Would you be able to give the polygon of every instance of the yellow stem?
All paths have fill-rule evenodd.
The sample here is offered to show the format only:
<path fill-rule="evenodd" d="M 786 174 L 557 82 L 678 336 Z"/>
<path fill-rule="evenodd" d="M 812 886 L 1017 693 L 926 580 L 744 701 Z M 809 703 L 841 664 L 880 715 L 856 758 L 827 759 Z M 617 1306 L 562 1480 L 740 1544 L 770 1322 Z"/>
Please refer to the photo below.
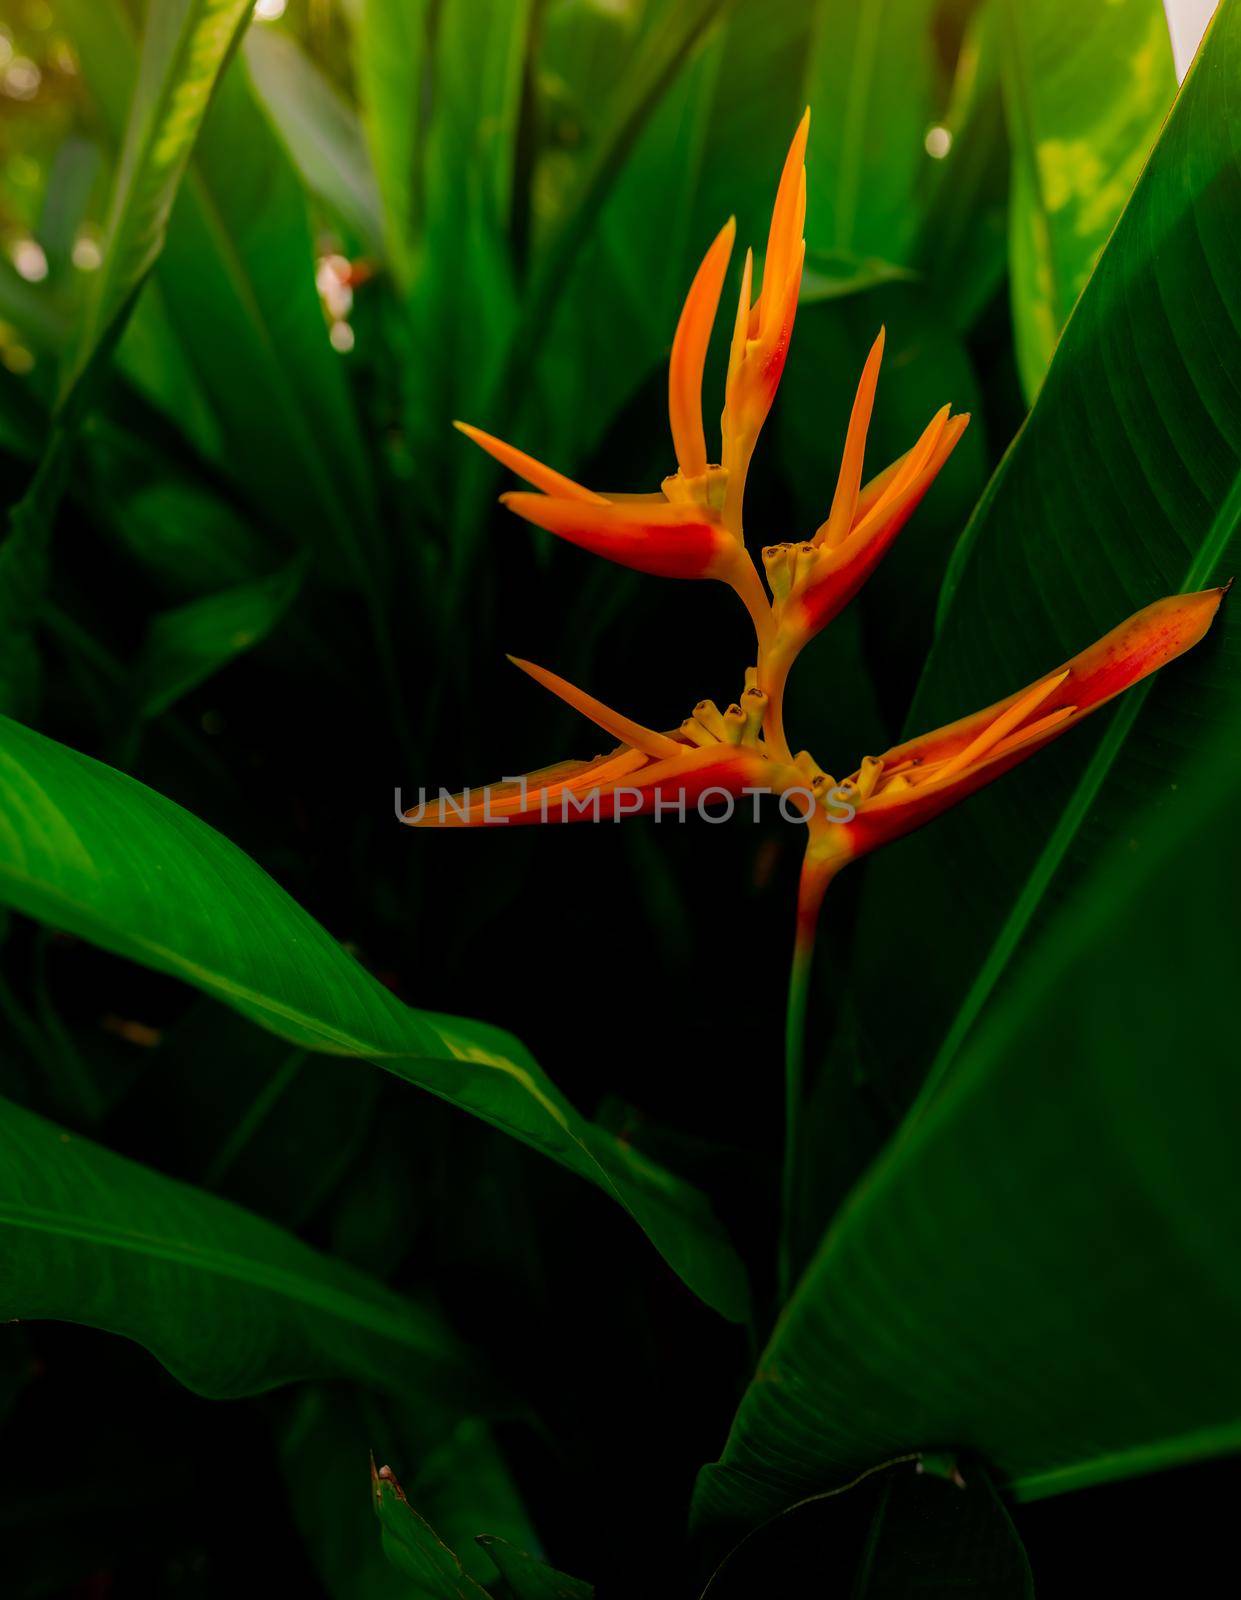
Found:
<path fill-rule="evenodd" d="M 776 759 L 791 764 L 792 756 L 785 736 L 783 724 L 783 699 L 792 659 L 784 652 L 775 647 L 774 642 L 766 648 L 760 643 L 757 671 L 757 684 L 769 696 L 764 721 L 764 732 L 767 745 Z"/>

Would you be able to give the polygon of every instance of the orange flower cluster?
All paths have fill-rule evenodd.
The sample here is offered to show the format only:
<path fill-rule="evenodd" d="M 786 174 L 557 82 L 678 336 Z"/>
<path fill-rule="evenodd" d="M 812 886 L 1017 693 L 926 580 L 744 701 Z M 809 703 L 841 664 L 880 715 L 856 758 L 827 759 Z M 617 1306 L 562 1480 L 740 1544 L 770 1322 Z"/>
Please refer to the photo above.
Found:
<path fill-rule="evenodd" d="M 848 604 L 890 547 L 947 460 L 970 419 L 943 406 L 905 455 L 863 483 L 864 452 L 885 342 L 881 329 L 861 374 L 829 513 L 809 540 L 769 544 L 762 552 L 766 587 L 744 541 L 742 511 L 749 463 L 779 385 L 794 324 L 805 250 L 807 111 L 792 141 L 774 203 L 759 294 L 753 297 L 753 253 L 746 254 L 727 367 L 718 465 L 708 458 L 701 402 L 705 361 L 735 240 L 731 219 L 709 247 L 690 287 L 676 330 L 669 366 L 669 416 L 677 468 L 655 493 L 608 495 L 594 492 L 476 427 L 458 428 L 537 491 L 507 493 L 502 500 L 518 516 L 594 554 L 659 577 L 722 579 L 738 593 L 755 623 L 756 658 L 738 700 L 722 709 L 704 700 L 676 730 L 657 732 L 627 718 L 547 670 L 520 661 L 515 664 L 620 742 L 611 753 L 588 761 L 570 761 L 453 801 L 434 813 L 408 814 L 415 826 L 465 826 L 609 817 L 683 807 L 709 793 L 792 795 L 808 826 L 798 943 L 809 939 L 826 884 L 842 865 L 921 825 L 1019 763 L 1125 689 L 1193 646 L 1207 631 L 1224 591 L 1217 589 L 1157 601 L 1034 684 L 952 724 L 865 760 L 839 783 L 804 750 L 794 756 L 784 736 L 782 702 L 788 672 L 802 648 Z"/>

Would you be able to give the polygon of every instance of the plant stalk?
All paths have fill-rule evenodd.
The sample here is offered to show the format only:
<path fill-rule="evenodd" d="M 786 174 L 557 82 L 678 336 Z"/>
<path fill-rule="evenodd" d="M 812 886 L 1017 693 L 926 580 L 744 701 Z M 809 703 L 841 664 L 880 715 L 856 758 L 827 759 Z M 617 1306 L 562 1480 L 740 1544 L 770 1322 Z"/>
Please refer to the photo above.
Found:
<path fill-rule="evenodd" d="M 808 1007 L 809 984 L 821 907 L 828 885 L 842 863 L 838 857 L 815 855 L 812 840 L 803 866 L 799 889 L 795 940 L 790 969 L 785 1028 L 785 1131 L 777 1276 L 779 1304 L 784 1306 L 794 1284 L 799 1176 L 798 1168 L 800 1117 L 804 1096 L 805 1027 Z"/>

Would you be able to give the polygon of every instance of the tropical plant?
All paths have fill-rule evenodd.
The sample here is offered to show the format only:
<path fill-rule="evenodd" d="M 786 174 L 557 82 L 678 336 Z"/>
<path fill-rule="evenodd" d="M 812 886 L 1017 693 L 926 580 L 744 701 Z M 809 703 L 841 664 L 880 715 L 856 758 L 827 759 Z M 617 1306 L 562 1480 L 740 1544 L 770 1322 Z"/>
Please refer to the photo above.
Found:
<path fill-rule="evenodd" d="M 1178 94 L 1161 4 L 998 0 L 633 0 L 22 0 L 1 32 L 0 454 L 10 511 L 0 550 L 0 1295 L 6 1593 L 218 1593 L 237 1583 L 343 1597 L 907 1593 L 928 1582 L 997 1597 L 1185 1576 L 1212 1549 L 1196 1509 L 1228 1493 L 1241 1441 L 1230 983 L 1238 946 L 1234 630 L 1223 595 L 1241 515 L 1241 140 L 1232 102 L 1241 60 L 1241 0 L 1225 0 Z M 561 700 L 620 741 L 611 753 L 454 796 L 439 777 L 517 771 L 565 737 Z M 610 818 L 761 790 L 782 800 L 753 824 L 610 827 Z M 397 823 L 556 821 L 573 796 L 609 826 L 432 834 Z M 497 658 L 529 636 L 567 678 L 517 660 L 554 698 L 544 706 Z M 871 756 L 838 784 L 789 734 Z M 1127 1554 L 1130 1524 L 1157 1495 L 1168 1546 Z M 819 903 L 840 866 L 919 828 L 836 885 L 816 952 Z M 701 394 L 725 394 L 720 465 L 712 464 Z M 777 1025 L 801 858 L 786 1039 Z M 533 485 L 494 511 L 500 464 Z M 768 243 L 730 276 L 735 235 Z M 741 302 L 711 339 L 730 280 Z"/>

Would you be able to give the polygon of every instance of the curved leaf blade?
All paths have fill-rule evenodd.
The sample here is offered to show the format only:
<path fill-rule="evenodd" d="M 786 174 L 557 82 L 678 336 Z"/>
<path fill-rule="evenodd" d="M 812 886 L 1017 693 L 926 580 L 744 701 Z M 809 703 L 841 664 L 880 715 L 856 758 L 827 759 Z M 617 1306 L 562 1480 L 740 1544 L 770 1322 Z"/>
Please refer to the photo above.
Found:
<path fill-rule="evenodd" d="M 371 976 L 249 858 L 209 827 L 138 782 L 9 720 L 0 720 L 0 784 L 7 797 L 0 823 L 0 901 L 132 959 L 190 982 L 290 1041 L 309 1049 L 368 1059 L 507 1131 L 599 1185 L 629 1210 L 673 1267 L 710 1305 L 736 1320 L 746 1315 L 746 1285 L 740 1264 L 700 1194 L 579 1116 L 515 1039 L 488 1025 L 407 1008 Z M 408 844 L 411 836 L 394 834 L 393 848 Z"/>
<path fill-rule="evenodd" d="M 81 321 L 76 351 L 61 388 L 61 409 L 67 405 L 98 355 L 111 347 L 125 315 L 162 250 L 172 207 L 218 79 L 251 18 L 250 0 L 154 0 L 149 9 L 140 63 L 110 208 L 103 259 Z"/>
<path fill-rule="evenodd" d="M 1020 1498 L 1036 1498 L 1241 1448 L 1241 1377 L 1234 1357 L 1241 1329 L 1241 1191 L 1236 1183 L 1235 1130 L 1241 1106 L 1231 1002 L 1239 924 L 1241 757 L 1225 731 L 1184 793 L 1165 793 L 1044 934 L 970 1040 L 951 1079 L 921 1117 L 910 1118 L 844 1206 L 779 1323 L 736 1419 L 722 1459 L 699 1479 L 698 1518 L 715 1533 L 733 1536 L 794 1502 L 901 1452 L 944 1448 L 979 1453 Z"/>
<path fill-rule="evenodd" d="M 1241 395 L 1231 375 L 1241 361 L 1241 140 L 1232 92 L 1241 63 L 1241 7 L 1225 4 L 1137 189 L 1071 319 L 1036 406 L 983 496 L 956 550 L 942 594 L 937 637 L 909 719 L 909 730 L 935 727 L 1038 675 L 1156 597 L 1228 580 L 1236 563 L 1241 525 Z M 1124 836 L 1148 800 L 1195 766 L 1203 740 L 1238 717 L 1235 618 L 1226 605 L 1210 647 L 1129 693 L 1094 729 L 1071 736 L 1024 769 L 869 866 L 849 975 L 864 1075 L 899 1113 L 925 1080 L 937 1085 L 1026 938 L 1066 893 L 1099 846 Z M 942 918 L 952 936 L 929 939 L 911 904 Z M 903 1027 L 892 1030 L 890 973 L 900 973 Z"/>
<path fill-rule="evenodd" d="M 359 1272 L 320 1254 L 274 1224 L 69 1133 L 8 1101 L 0 1101 L 0 1318 L 71 1320 L 136 1340 L 189 1388 L 217 1399 L 241 1396 L 307 1377 L 345 1377 L 398 1393 L 416 1387 L 432 1401 L 444 1392 L 468 1392 L 480 1378 L 440 1317 L 401 1298 Z"/>

